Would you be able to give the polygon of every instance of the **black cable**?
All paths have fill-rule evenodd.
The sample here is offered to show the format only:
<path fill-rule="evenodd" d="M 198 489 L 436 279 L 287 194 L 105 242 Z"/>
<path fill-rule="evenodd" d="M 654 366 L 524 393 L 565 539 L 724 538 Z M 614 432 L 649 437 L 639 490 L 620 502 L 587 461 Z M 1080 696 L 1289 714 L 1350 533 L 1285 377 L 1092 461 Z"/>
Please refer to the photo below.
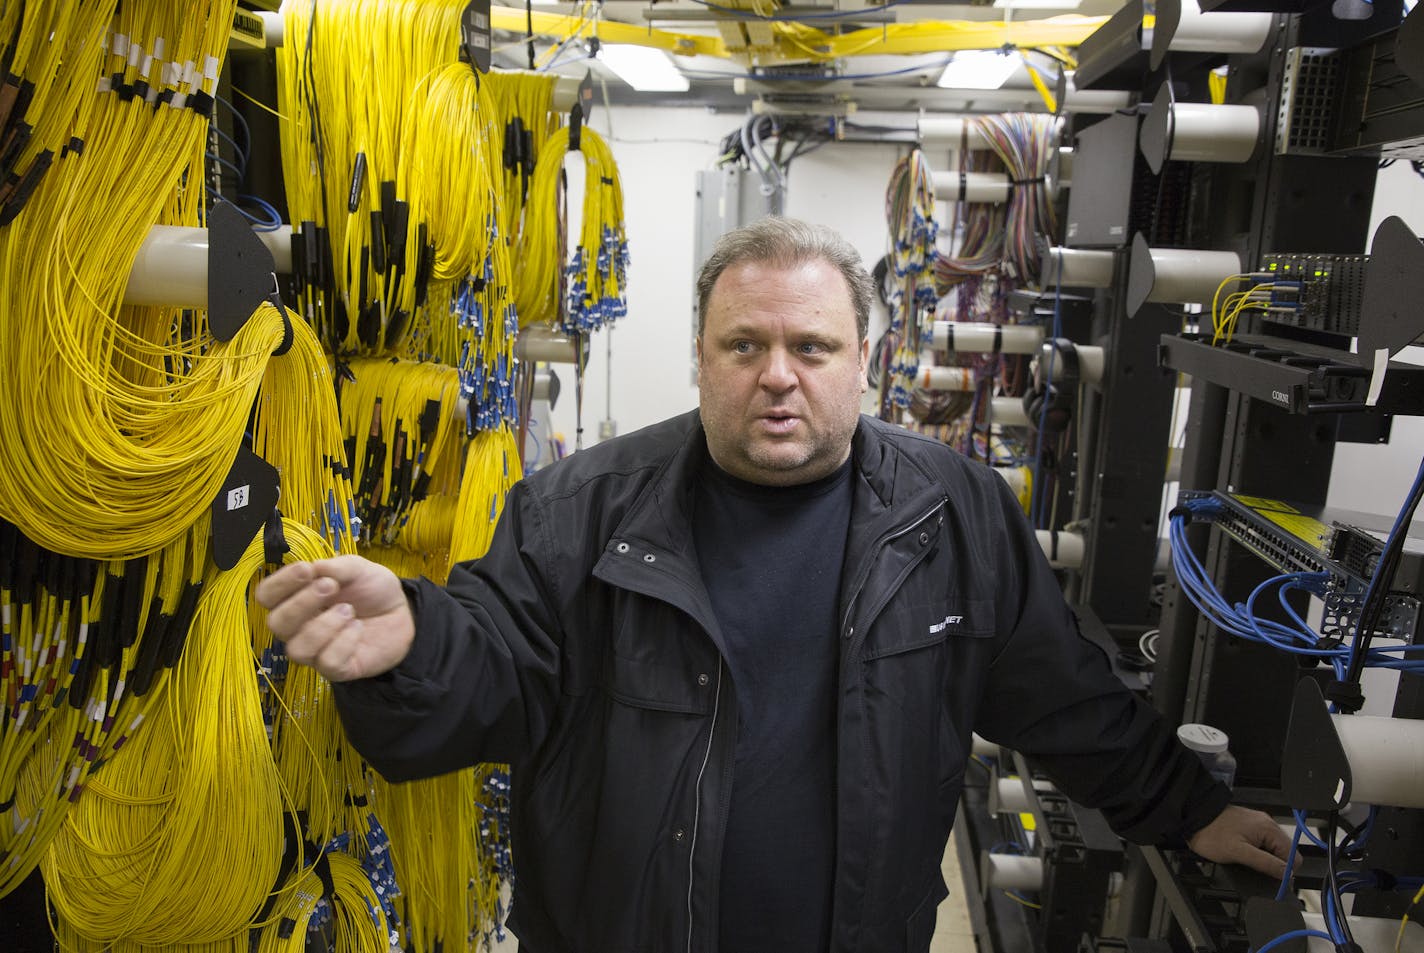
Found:
<path fill-rule="evenodd" d="M 528 69 L 532 71 L 536 69 L 535 60 L 535 52 L 534 39 L 532 25 L 532 0 L 526 0 L 526 36 L 528 63 Z"/>
<path fill-rule="evenodd" d="M 1327 861 L 1327 888 L 1330 894 L 1336 915 L 1336 919 L 1347 947 L 1355 947 L 1355 943 L 1345 910 L 1342 903 L 1338 885 L 1336 862 L 1337 854 L 1335 839 L 1337 832 L 1337 823 L 1338 815 L 1332 811 L 1328 816 L 1325 834 Z"/>
<path fill-rule="evenodd" d="M 1358 684 L 1369 651 L 1370 643 L 1383 611 L 1392 581 L 1396 572 L 1415 512 L 1424 494 L 1424 480 L 1417 480 L 1400 518 L 1400 529 L 1380 557 L 1375 570 L 1376 583 L 1369 592 L 1369 600 L 1361 608 L 1356 634 L 1344 680 L 1346 684 Z"/>

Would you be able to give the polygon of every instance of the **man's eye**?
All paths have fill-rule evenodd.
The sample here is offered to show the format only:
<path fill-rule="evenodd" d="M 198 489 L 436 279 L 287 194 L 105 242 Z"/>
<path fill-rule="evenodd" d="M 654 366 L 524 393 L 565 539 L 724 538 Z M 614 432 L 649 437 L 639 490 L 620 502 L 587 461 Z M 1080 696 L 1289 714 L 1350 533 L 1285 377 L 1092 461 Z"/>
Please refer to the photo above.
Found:
<path fill-rule="evenodd" d="M 814 355 L 826 353 L 826 349 L 823 344 L 816 342 L 804 342 L 798 348 L 801 353 L 808 355 Z"/>
<path fill-rule="evenodd" d="M 732 344 L 732 349 L 735 353 L 742 354 L 750 353 L 752 349 L 752 345 L 750 341 L 740 340 L 742 341 L 737 341 Z"/>

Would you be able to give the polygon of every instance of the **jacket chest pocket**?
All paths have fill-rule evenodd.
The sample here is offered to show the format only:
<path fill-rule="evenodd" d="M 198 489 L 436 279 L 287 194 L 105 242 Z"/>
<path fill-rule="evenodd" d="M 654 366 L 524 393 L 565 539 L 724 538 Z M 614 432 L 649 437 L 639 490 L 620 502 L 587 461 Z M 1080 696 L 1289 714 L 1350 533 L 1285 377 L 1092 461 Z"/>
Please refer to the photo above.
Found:
<path fill-rule="evenodd" d="M 871 626 L 860 656 L 859 673 L 869 718 L 877 723 L 872 729 L 881 739 L 899 738 L 892 746 L 901 749 L 903 757 L 927 759 L 926 764 L 956 757 L 963 726 L 972 720 L 982 680 L 980 676 L 991 659 L 994 645 L 993 604 L 985 600 L 950 598 L 918 604 L 890 605 Z M 942 771 L 951 769 L 950 762 L 942 762 Z"/>
<path fill-rule="evenodd" d="M 964 639 L 980 641 L 991 639 L 995 631 L 993 602 L 989 600 L 952 597 L 904 604 L 892 603 L 878 618 L 869 632 L 861 653 L 862 662 L 890 659 Z"/>
<path fill-rule="evenodd" d="M 715 660 L 703 663 L 690 659 L 685 661 L 635 660 L 613 653 L 606 674 L 606 689 L 613 700 L 633 708 L 674 713 L 705 715 L 712 713 L 717 693 L 717 668 Z"/>

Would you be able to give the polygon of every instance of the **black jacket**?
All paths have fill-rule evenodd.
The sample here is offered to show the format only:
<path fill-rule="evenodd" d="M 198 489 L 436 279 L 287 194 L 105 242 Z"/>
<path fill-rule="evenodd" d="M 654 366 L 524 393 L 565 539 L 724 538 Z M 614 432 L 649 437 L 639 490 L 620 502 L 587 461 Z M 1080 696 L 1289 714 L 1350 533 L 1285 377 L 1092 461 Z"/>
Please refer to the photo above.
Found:
<path fill-rule="evenodd" d="M 407 584 L 418 622 L 413 652 L 392 674 L 336 687 L 339 707 L 353 744 L 389 780 L 412 779 L 492 760 L 513 762 L 514 932 L 530 953 L 715 953 L 721 842 L 734 762 L 737 705 L 690 536 L 691 485 L 707 454 L 696 412 L 597 446 L 527 478 L 512 490 L 488 556 L 455 569 L 446 590 L 425 580 Z M 834 951 L 927 951 L 943 886 L 939 866 L 962 786 L 972 730 L 1034 758 L 1077 802 L 1101 809 L 1120 834 L 1144 842 L 1181 839 L 1219 814 L 1228 796 L 1154 714 L 1116 680 L 1102 651 L 1083 639 L 1016 501 L 998 476 L 934 442 L 863 417 L 854 440 L 853 507 L 841 588 L 837 867 L 833 903 Z"/>

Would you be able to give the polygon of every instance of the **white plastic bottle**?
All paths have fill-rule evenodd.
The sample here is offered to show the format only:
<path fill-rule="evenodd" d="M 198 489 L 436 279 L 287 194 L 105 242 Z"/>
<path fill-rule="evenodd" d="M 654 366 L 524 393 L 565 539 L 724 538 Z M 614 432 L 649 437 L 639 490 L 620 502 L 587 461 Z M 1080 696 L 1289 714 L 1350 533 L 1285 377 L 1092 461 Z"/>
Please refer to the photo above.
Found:
<path fill-rule="evenodd" d="M 1199 756 L 1211 775 L 1229 786 L 1233 785 L 1236 771 L 1236 760 L 1229 750 L 1229 739 L 1227 734 L 1211 726 L 1203 724 L 1184 724 L 1177 728 L 1177 735 L 1180 741 Z"/>

